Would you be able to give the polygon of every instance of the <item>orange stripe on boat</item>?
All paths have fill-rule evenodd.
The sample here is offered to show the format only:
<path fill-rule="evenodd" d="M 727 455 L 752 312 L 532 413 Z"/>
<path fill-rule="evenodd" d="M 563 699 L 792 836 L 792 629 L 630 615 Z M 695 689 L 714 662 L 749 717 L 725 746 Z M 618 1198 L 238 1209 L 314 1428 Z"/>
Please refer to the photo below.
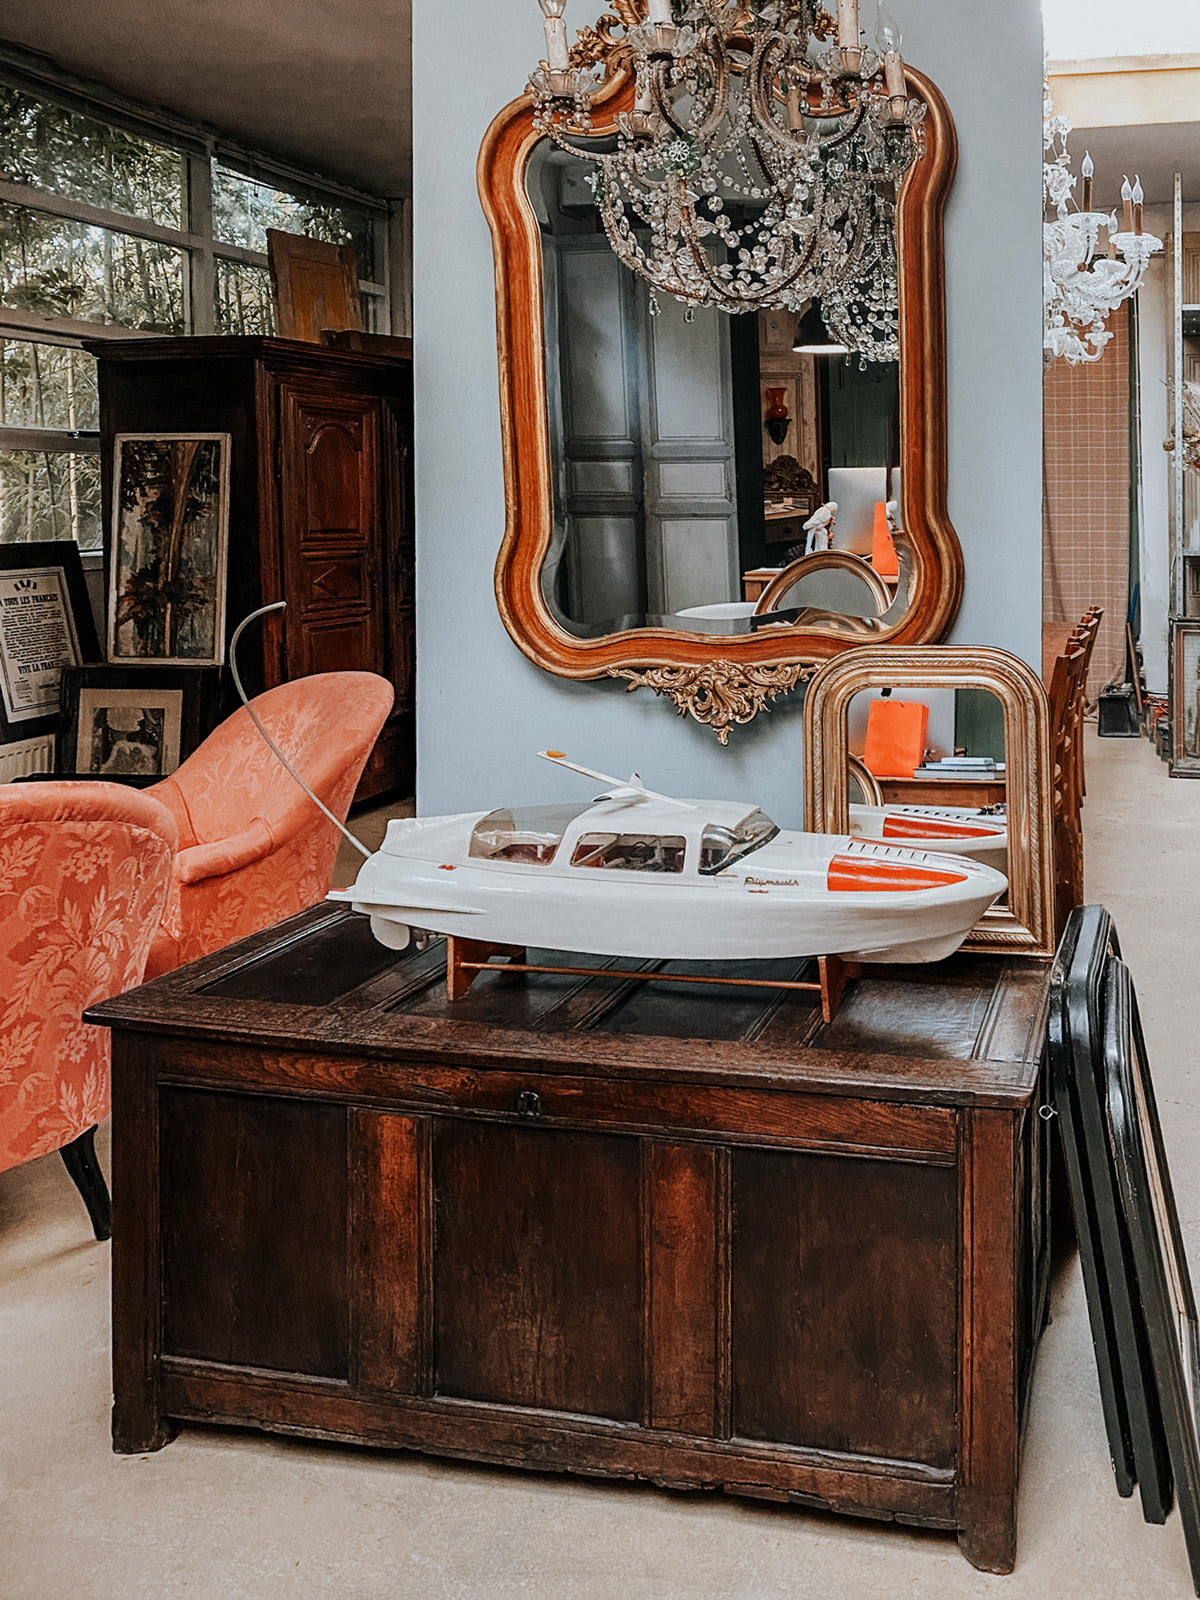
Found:
<path fill-rule="evenodd" d="M 916 891 L 949 886 L 965 881 L 965 875 L 901 861 L 890 861 L 880 857 L 839 855 L 830 860 L 827 877 L 827 890 L 842 892 L 893 892 Z"/>
<path fill-rule="evenodd" d="M 971 826 L 955 821 L 919 817 L 909 818 L 890 815 L 884 818 L 882 833 L 885 838 L 929 838 L 942 839 L 999 837 L 1000 830 L 985 826 Z"/>

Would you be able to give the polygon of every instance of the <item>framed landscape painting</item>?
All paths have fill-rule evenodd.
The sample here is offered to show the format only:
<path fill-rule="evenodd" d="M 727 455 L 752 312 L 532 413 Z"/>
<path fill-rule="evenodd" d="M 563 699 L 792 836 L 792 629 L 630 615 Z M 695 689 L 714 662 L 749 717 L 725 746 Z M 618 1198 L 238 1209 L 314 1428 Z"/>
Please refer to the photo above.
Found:
<path fill-rule="evenodd" d="M 229 507 L 230 434 L 119 434 L 114 441 L 113 535 L 109 574 L 107 654 L 110 661 L 190 665 L 221 664 L 224 658 L 226 577 Z"/>

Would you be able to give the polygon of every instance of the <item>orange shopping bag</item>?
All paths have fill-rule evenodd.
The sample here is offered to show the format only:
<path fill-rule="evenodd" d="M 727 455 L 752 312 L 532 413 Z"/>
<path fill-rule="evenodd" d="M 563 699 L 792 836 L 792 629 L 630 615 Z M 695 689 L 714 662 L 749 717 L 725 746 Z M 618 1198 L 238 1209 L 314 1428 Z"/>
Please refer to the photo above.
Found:
<path fill-rule="evenodd" d="M 888 698 L 873 702 L 869 708 L 865 748 L 863 760 L 870 772 L 877 777 L 912 777 L 922 761 L 926 743 L 929 709 L 924 703 L 900 701 Z"/>
<path fill-rule="evenodd" d="M 888 523 L 885 502 L 877 502 L 875 506 L 872 554 L 872 565 L 878 576 L 887 579 L 894 579 L 899 577 L 898 557 Z"/>

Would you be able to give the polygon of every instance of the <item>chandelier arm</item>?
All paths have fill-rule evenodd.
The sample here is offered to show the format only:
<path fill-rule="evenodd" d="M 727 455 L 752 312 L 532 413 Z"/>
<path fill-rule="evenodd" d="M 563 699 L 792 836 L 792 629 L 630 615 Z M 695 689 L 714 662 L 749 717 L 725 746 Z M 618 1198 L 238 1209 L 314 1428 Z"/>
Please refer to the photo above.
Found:
<path fill-rule="evenodd" d="M 750 69 L 749 91 L 752 110 L 761 132 L 789 156 L 797 156 L 797 142 L 794 130 L 781 128 L 775 118 L 774 113 L 778 98 L 774 85 L 779 69 L 773 62 L 773 56 L 788 55 L 787 46 L 776 36 L 757 48 Z M 791 72 L 791 63 L 788 59 L 783 63 Z"/>
<path fill-rule="evenodd" d="M 848 125 L 843 127 L 839 132 L 827 136 L 822 134 L 818 138 L 819 147 L 822 151 L 838 148 L 852 139 L 859 130 L 867 114 L 866 105 L 860 102 L 851 112 L 847 113 Z"/>
<path fill-rule="evenodd" d="M 691 136 L 706 145 L 726 114 L 729 96 L 729 82 L 731 69 L 728 52 L 717 30 L 713 29 L 703 40 L 697 53 L 706 56 L 712 70 L 713 92 L 713 103 L 704 121 L 691 131 Z"/>

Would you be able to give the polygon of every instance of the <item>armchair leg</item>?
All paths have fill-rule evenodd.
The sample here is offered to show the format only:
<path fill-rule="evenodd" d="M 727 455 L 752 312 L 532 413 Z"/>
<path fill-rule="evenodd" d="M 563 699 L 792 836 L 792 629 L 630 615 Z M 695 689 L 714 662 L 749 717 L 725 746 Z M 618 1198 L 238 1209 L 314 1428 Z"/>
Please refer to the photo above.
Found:
<path fill-rule="evenodd" d="M 60 1150 L 63 1161 L 85 1204 L 97 1240 L 105 1240 L 111 1237 L 110 1197 L 106 1181 L 97 1159 L 94 1144 L 96 1128 L 92 1127 Z"/>

